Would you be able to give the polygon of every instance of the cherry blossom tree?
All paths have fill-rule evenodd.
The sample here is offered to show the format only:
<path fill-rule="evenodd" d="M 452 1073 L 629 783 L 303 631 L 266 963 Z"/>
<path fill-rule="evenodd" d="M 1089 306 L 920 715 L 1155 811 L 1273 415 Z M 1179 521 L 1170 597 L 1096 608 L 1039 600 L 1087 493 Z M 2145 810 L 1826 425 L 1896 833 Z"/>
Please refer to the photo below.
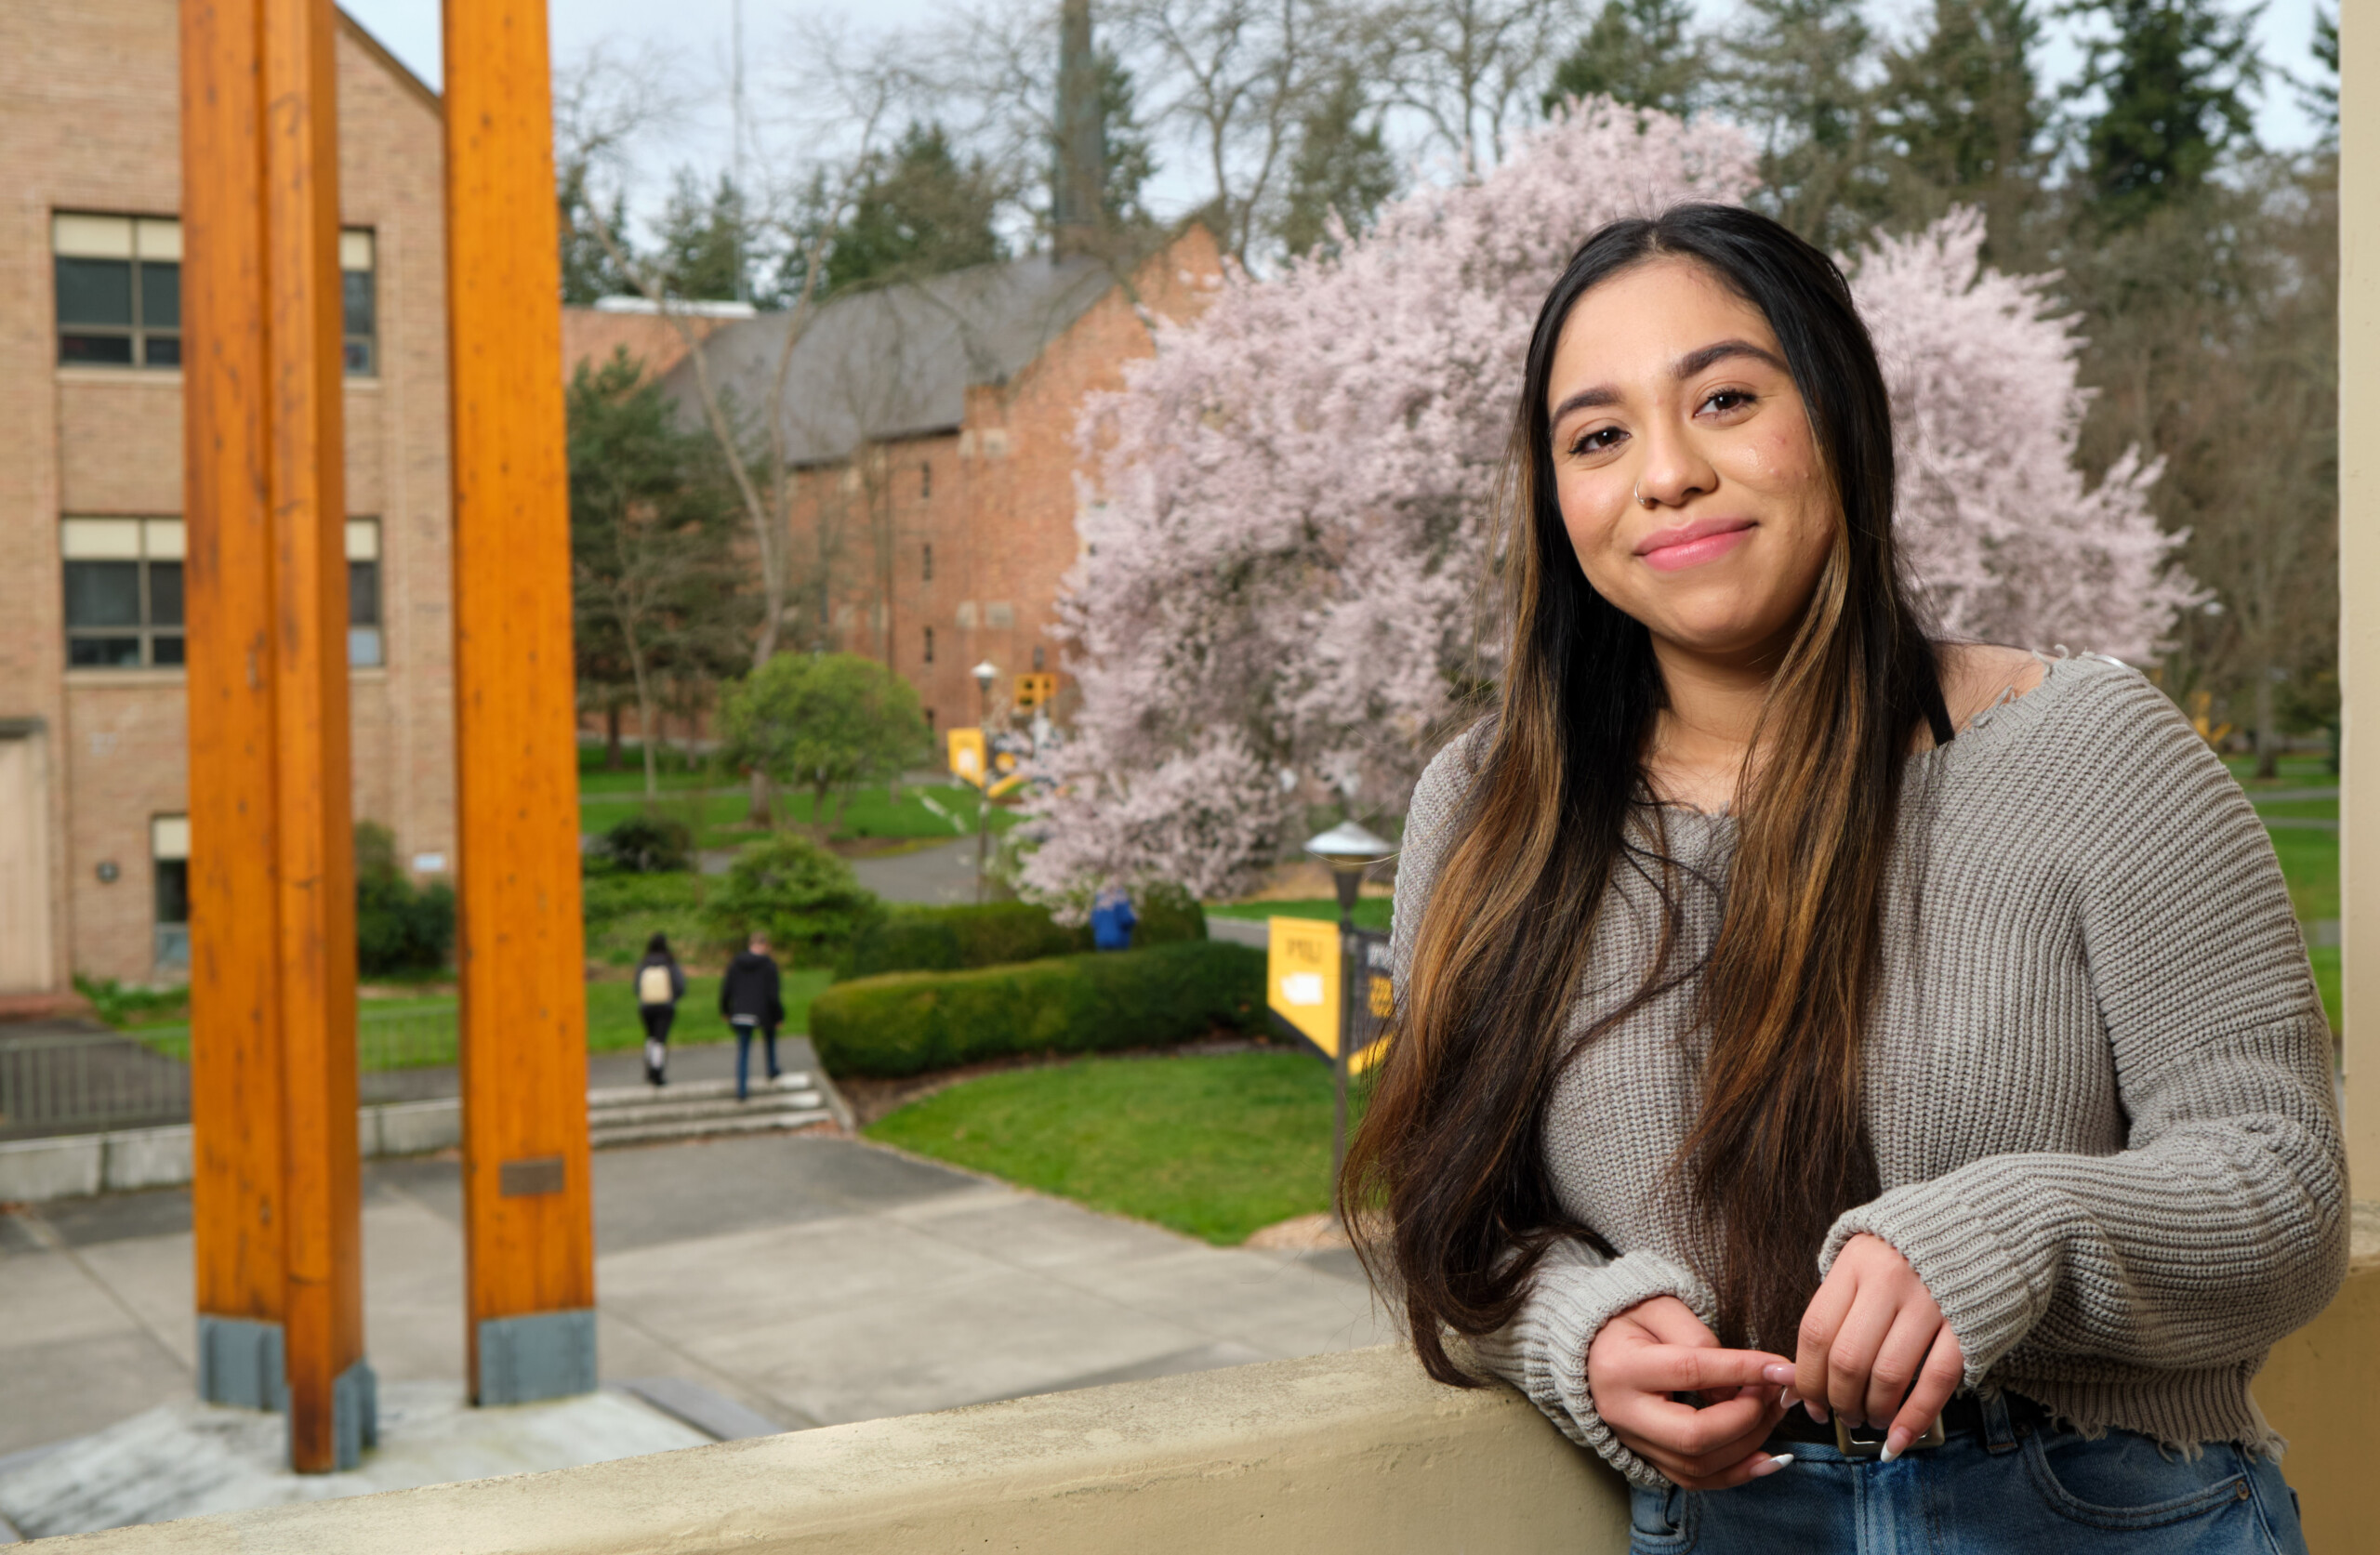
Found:
<path fill-rule="evenodd" d="M 1591 102 L 1513 140 L 1494 173 L 1471 186 L 1423 189 L 1387 208 L 1372 231 L 1260 283 L 1238 275 L 1195 323 L 1159 327 L 1157 354 L 1129 370 L 1125 389 L 1089 403 L 1080 434 L 1093 468 L 1080 529 L 1087 548 L 1062 609 L 1082 698 L 1069 741 L 1041 763 L 1056 786 L 1039 802 L 1022 882 L 1032 894 L 1064 903 L 1106 879 L 1173 878 L 1205 898 L 1243 892 L 1298 837 L 1312 803 L 1341 797 L 1365 814 L 1396 814 L 1470 692 L 1493 680 L 1498 649 L 1488 578 L 1499 470 L 1527 337 L 1542 297 L 1580 241 L 1605 221 L 1688 199 L 1739 201 L 1752 186 L 1752 150 L 1731 130 Z M 1898 415 L 1909 549 L 1950 633 L 2151 656 L 2189 592 L 2145 505 L 2155 471 L 2129 458 L 2088 491 L 2071 459 L 2082 409 L 2071 326 L 2052 317 L 2042 282 L 1998 276 L 1979 266 L 1980 219 L 1965 213 L 1858 257 L 1854 281 L 1884 356 Z"/>

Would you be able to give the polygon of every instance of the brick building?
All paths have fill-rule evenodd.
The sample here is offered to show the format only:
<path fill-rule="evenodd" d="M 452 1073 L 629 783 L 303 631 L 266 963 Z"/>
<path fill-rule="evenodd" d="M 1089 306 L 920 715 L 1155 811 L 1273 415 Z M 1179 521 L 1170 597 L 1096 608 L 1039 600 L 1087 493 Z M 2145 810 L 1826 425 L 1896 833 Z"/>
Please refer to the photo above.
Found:
<path fill-rule="evenodd" d="M 178 323 L 179 195 L 178 11 L 175 0 L 11 0 L 0 16 L 0 995 L 61 991 L 74 971 L 145 982 L 174 978 L 186 956 L 186 775 L 180 598 L 182 431 Z M 454 848 L 448 455 L 441 111 L 435 95 L 345 17 L 337 42 L 348 376 L 345 407 L 355 814 L 392 827 L 401 856 L 423 875 L 450 869 Z"/>
<path fill-rule="evenodd" d="M 970 669 L 986 658 L 1000 669 L 1003 705 L 1022 674 L 1055 676 L 1061 710 L 1067 689 L 1052 628 L 1063 579 L 1079 555 L 1077 418 L 1086 394 L 1120 387 L 1123 364 L 1155 349 L 1145 314 L 1181 321 L 1196 313 L 1222 282 L 1219 251 L 1205 228 L 1194 224 L 1124 274 L 1099 257 L 1038 255 L 836 299 L 817 312 L 787 362 L 784 438 L 796 471 L 792 518 L 796 599 L 788 605 L 797 641 L 807 638 L 823 609 L 833 646 L 885 662 L 917 687 L 936 730 L 978 724 L 981 701 Z M 701 346 L 714 376 L 747 411 L 766 407 L 789 321 L 781 313 L 724 324 Z M 693 365 L 681 362 L 663 380 L 683 407 L 694 405 Z"/>

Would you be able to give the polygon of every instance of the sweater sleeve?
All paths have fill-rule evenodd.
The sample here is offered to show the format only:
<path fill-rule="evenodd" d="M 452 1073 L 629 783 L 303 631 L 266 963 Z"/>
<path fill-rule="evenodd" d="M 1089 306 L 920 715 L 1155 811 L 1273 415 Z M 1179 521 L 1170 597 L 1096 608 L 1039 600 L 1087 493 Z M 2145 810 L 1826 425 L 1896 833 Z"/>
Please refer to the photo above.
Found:
<path fill-rule="evenodd" d="M 1678 1262 L 1651 1251 L 1633 1251 L 1608 1261 L 1581 1241 L 1565 1240 L 1550 1249 L 1534 1272 L 1531 1287 L 1518 1314 L 1507 1327 L 1472 1341 L 1473 1351 L 1490 1372 L 1523 1391 L 1570 1441 L 1597 1454 L 1633 1483 L 1649 1489 L 1667 1488 L 1668 1477 L 1620 1442 L 1596 1411 L 1588 1377 L 1587 1352 L 1596 1335 L 1610 1319 L 1655 1297 L 1673 1296 L 1686 1303 L 1706 1325 L 1716 1323 L 1716 1303 L 1707 1285 Z"/>
<path fill-rule="evenodd" d="M 2100 734 L 2077 755 L 2068 789 L 2089 813 L 2089 847 L 2076 850 L 2073 911 L 2128 1127 L 2123 1148 L 2110 1154 L 2016 1153 L 1988 1156 L 1927 1181 L 1898 1186 L 1838 1219 L 1821 1250 L 1827 1266 L 1854 1233 L 1872 1232 L 1905 1256 L 1945 1311 L 1975 1383 L 2020 1343 L 2031 1353 L 2109 1359 L 2153 1369 L 2246 1364 L 2323 1308 L 2344 1275 L 2347 1249 L 2346 1184 L 2328 1029 L 2268 834 L 2227 770 L 2162 694 L 2135 674 L 2118 673 L 2092 712 Z"/>
<path fill-rule="evenodd" d="M 1536 1269 L 1520 1311 L 1506 1328 L 1471 1340 L 1472 1351 L 1488 1371 L 1520 1390 L 1573 1442 L 1598 1454 L 1633 1483 L 1649 1488 L 1666 1488 L 1669 1480 L 1619 1441 L 1594 1409 L 1585 1358 L 1593 1339 L 1611 1318 L 1657 1296 L 1676 1296 L 1708 1324 L 1715 1323 L 1715 1301 L 1706 1285 L 1683 1264 L 1648 1250 L 1632 1251 L 1608 1261 L 1582 1241 L 1566 1240 L 1554 1245 Z M 1398 859 L 1391 932 L 1394 977 L 1401 988 L 1409 975 L 1419 927 L 1435 878 L 1461 826 L 1465 803 L 1484 745 L 1485 728 L 1475 728 L 1437 755 L 1417 784 Z"/>

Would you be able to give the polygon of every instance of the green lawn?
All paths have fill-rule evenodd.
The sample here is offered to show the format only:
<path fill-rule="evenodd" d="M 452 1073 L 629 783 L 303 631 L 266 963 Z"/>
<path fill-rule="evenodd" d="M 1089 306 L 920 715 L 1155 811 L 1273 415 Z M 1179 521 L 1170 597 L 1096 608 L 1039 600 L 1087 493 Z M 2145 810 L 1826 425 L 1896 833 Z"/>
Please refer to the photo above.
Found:
<path fill-rule="evenodd" d="M 1271 916 L 1288 916 L 1336 922 L 1341 915 L 1337 900 L 1325 898 L 1204 904 L 1204 912 L 1210 916 L 1261 921 Z M 1353 916 L 1357 928 L 1385 932 L 1390 929 L 1392 899 L 1384 897 L 1359 897 Z"/>
<path fill-rule="evenodd" d="M 2318 755 L 2283 756 L 2278 762 L 2278 779 L 2262 781 L 2262 785 L 2290 787 L 2329 785 L 2338 784 L 2339 775 L 2330 769 L 2326 758 Z M 2227 756 L 2223 759 L 2237 780 L 2253 791 L 2260 783 L 2253 777 L 2255 763 L 2254 756 Z"/>
<path fill-rule="evenodd" d="M 1266 1224 L 1328 1208 L 1332 1104 L 1331 1072 L 1315 1058 L 1294 1053 L 1252 1052 L 1217 1056 L 1135 1059 L 1094 1058 L 1061 1066 L 998 1074 L 961 1083 L 895 1112 L 866 1130 L 870 1138 L 1108 1211 L 1147 1219 L 1221 1245 L 1235 1245 Z"/>
<path fill-rule="evenodd" d="M 904 785 L 897 804 L 885 785 L 853 792 L 844 809 L 838 837 L 935 839 L 972 836 L 977 824 L 977 796 L 972 787 L 954 784 L 925 786 Z M 699 848 L 734 848 L 757 836 L 746 826 L 749 811 L 748 790 L 713 775 L 692 786 L 704 791 L 666 794 L 659 803 L 662 811 L 695 825 Z M 594 787 L 582 779 L 582 829 L 598 834 L 646 805 L 640 776 L 635 783 Z M 778 817 L 783 824 L 811 824 L 815 798 L 810 792 L 777 794 Z M 993 831 L 1004 831 L 1021 819 L 1012 809 L 995 804 L 990 820 Z"/>
<path fill-rule="evenodd" d="M 2339 833 L 2334 831 L 2294 828 L 2278 828 L 2268 831 L 2291 893 L 2297 916 L 2303 922 L 2340 916 Z"/>

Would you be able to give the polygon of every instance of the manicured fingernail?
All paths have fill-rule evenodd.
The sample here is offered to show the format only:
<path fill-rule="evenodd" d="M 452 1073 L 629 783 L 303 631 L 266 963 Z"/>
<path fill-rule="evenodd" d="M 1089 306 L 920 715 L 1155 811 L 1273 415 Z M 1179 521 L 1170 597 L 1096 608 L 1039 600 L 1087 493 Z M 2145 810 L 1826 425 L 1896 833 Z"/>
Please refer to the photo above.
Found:
<path fill-rule="evenodd" d="M 1800 1402 L 1798 1393 L 1789 1388 L 1781 1396 L 1780 1403 L 1782 1408 L 1788 1411 L 1792 1409 Z"/>
<path fill-rule="evenodd" d="M 1795 1377 L 1795 1368 L 1780 1364 L 1765 1366 L 1762 1374 L 1765 1381 L 1772 1385 L 1784 1385 L 1792 1383 Z"/>
<path fill-rule="evenodd" d="M 1771 1456 L 1754 1466 L 1751 1472 L 1752 1478 L 1765 1477 L 1792 1465 L 1795 1460 L 1794 1455 L 1789 1453 Z"/>
<path fill-rule="evenodd" d="M 1895 1460 L 1903 1453 L 1913 1439 L 1912 1435 L 1904 1428 L 1895 1428 L 1888 1433 L 1885 1444 L 1880 1456 L 1880 1461 L 1889 1463 Z"/>
<path fill-rule="evenodd" d="M 1826 1406 L 1818 1399 L 1814 1398 L 1805 1402 L 1805 1406 L 1806 1412 L 1814 1423 L 1828 1424 L 1829 1417 Z"/>

